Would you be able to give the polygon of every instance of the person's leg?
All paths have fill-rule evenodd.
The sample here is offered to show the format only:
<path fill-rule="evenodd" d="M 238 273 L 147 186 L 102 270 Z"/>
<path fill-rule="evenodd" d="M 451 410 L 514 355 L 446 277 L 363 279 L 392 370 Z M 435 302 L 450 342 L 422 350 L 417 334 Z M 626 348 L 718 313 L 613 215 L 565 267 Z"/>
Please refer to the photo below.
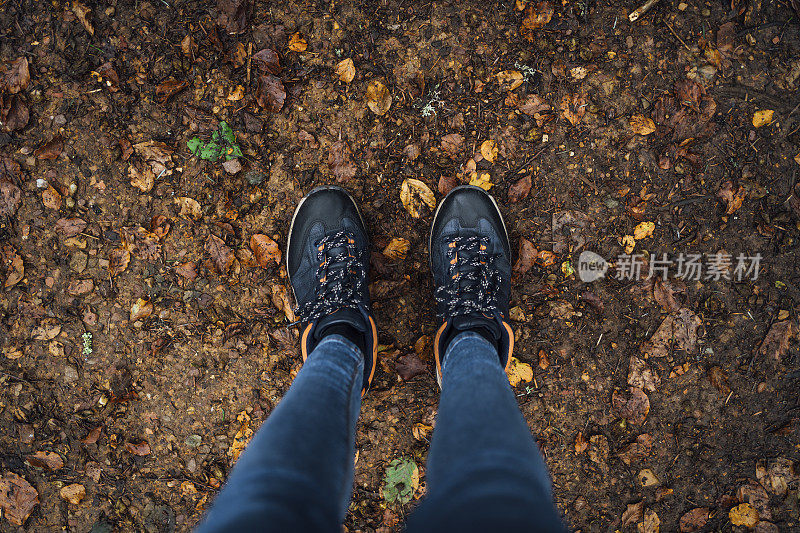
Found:
<path fill-rule="evenodd" d="M 209 513 L 198 529 L 199 532 L 292 531 L 340 531 L 352 491 L 356 423 L 360 406 L 364 358 L 359 348 L 340 335 L 329 335 L 317 345 L 299 372 L 290 389 L 257 433 L 241 456 Z"/>
<path fill-rule="evenodd" d="M 427 495 L 409 521 L 408 531 L 563 531 L 563 526 L 552 502 L 550 480 L 540 452 L 520 411 L 495 347 L 477 333 L 465 332 L 456 336 L 449 344 L 443 365 L 442 394 L 426 470 Z"/>

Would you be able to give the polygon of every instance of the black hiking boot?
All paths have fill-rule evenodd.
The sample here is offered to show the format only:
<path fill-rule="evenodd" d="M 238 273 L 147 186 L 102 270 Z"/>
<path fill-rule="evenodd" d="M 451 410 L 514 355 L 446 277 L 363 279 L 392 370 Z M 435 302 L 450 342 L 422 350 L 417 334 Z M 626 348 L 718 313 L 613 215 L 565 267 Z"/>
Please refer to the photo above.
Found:
<path fill-rule="evenodd" d="M 328 186 L 315 188 L 297 206 L 290 228 L 286 251 L 287 270 L 298 307 L 296 312 L 301 329 L 301 354 L 304 362 L 323 336 L 334 333 L 340 334 L 361 348 L 365 358 L 362 396 L 369 387 L 375 372 L 378 342 L 375 322 L 371 315 L 367 275 L 369 260 L 369 242 L 362 218 L 354 200 L 345 190 L 338 187 Z"/>
<path fill-rule="evenodd" d="M 442 321 L 434 341 L 434 351 L 437 368 L 437 379 L 441 387 L 443 359 L 449 342 L 462 331 L 475 331 L 497 347 L 501 365 L 506 368 L 513 352 L 514 334 L 507 321 L 510 293 L 511 263 L 510 245 L 505 225 L 498 207 L 492 197 L 482 189 L 474 186 L 459 186 L 452 190 L 440 204 L 434 217 L 429 244 L 431 267 L 434 278 L 437 312 Z"/>

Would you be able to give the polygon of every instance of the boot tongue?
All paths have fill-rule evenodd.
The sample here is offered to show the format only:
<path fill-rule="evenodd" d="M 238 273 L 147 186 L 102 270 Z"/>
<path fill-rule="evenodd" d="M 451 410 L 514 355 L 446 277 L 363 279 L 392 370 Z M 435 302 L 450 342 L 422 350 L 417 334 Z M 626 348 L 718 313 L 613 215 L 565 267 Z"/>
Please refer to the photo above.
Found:
<path fill-rule="evenodd" d="M 343 308 L 321 319 L 316 326 L 314 336 L 317 340 L 321 339 L 325 330 L 331 326 L 339 324 L 344 324 L 353 328 L 362 333 L 367 333 L 367 325 L 363 315 L 360 310 L 349 308 Z"/>
<path fill-rule="evenodd" d="M 472 330 L 482 328 L 491 333 L 498 342 L 501 338 L 501 331 L 499 330 L 500 326 L 495 319 L 491 319 L 481 315 L 477 316 L 471 315 L 465 315 L 463 316 L 456 316 L 451 321 L 451 325 L 454 329 L 459 331 Z"/>

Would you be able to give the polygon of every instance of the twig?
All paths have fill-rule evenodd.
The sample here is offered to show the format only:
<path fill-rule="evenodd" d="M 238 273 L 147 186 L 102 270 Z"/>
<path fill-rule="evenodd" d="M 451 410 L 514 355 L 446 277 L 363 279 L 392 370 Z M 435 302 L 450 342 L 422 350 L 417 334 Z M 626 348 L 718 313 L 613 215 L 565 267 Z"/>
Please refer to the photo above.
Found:
<path fill-rule="evenodd" d="M 634 22 L 651 9 L 660 0 L 648 0 L 638 8 L 629 14 L 629 18 L 630 22 Z"/>
<path fill-rule="evenodd" d="M 252 46 L 252 42 L 248 42 L 248 53 L 247 66 L 246 81 L 248 86 L 249 86 L 251 77 L 251 68 Z"/>
<path fill-rule="evenodd" d="M 687 50 L 691 52 L 691 49 L 677 34 L 666 20 L 664 20 L 664 22 L 670 31 L 683 45 Z"/>

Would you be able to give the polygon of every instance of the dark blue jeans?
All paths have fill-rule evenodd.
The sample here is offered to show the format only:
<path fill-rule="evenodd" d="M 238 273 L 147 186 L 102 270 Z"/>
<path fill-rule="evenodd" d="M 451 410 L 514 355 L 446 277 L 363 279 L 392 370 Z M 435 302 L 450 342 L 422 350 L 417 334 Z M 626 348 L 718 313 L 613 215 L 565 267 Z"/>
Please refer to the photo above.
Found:
<path fill-rule="evenodd" d="M 356 423 L 359 410 L 364 358 L 357 347 L 339 335 L 329 335 L 313 350 L 287 393 L 243 453 L 198 531 L 203 533 L 227 531 L 340 532 L 352 492 Z M 543 460 L 520 410 L 494 347 L 477 334 L 464 332 L 449 344 L 443 369 L 442 394 L 426 470 L 427 495 L 408 520 L 407 531 L 561 531 L 565 530 L 552 501 L 550 482 Z"/>

